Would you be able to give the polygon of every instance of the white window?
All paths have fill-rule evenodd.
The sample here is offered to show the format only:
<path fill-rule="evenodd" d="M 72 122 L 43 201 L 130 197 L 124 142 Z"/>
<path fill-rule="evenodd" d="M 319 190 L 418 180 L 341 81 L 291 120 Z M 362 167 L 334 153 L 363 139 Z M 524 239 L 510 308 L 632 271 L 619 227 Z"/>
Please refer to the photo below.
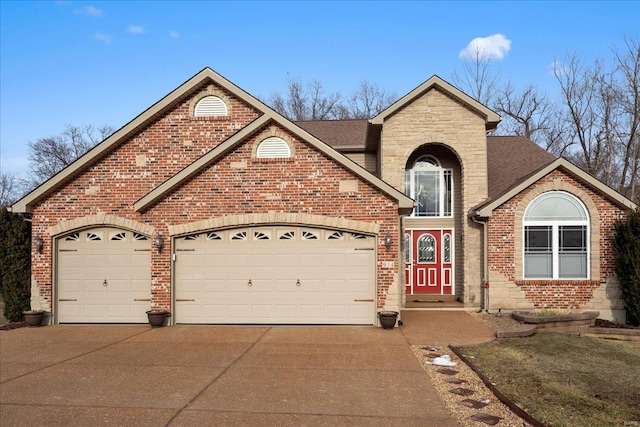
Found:
<path fill-rule="evenodd" d="M 225 116 L 229 113 L 226 105 L 222 99 L 216 96 L 206 96 L 199 101 L 195 107 L 194 114 L 195 117 L 208 117 Z"/>
<path fill-rule="evenodd" d="M 291 151 L 289 145 L 282 138 L 276 137 L 269 137 L 262 141 L 258 146 L 256 154 L 256 158 L 287 158 L 291 157 Z"/>
<path fill-rule="evenodd" d="M 418 158 L 414 163 L 411 168 L 406 170 L 405 175 L 405 194 L 416 201 L 417 205 L 414 209 L 412 216 L 425 217 L 451 217 L 453 210 L 452 202 L 453 198 L 453 187 L 452 170 L 442 168 L 439 161 L 434 156 L 426 155 Z"/>
<path fill-rule="evenodd" d="M 589 279 L 589 224 L 587 211 L 581 201 L 569 193 L 558 191 L 552 191 L 540 195 L 530 203 L 525 212 L 523 223 L 524 233 L 524 276 L 528 279 L 544 278 L 549 279 Z"/>

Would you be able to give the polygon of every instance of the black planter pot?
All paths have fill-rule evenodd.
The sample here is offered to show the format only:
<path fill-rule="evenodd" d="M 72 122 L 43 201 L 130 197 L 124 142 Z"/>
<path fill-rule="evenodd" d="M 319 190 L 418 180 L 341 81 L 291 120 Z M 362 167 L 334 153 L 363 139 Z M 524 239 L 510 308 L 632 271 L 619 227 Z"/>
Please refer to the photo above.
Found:
<path fill-rule="evenodd" d="M 36 327 L 41 326 L 44 316 L 44 311 L 26 311 L 24 312 L 23 313 L 25 322 L 30 326 L 32 327 Z"/>
<path fill-rule="evenodd" d="M 378 313 L 379 320 L 381 325 L 383 329 L 392 329 L 395 327 L 397 320 L 398 312 L 392 311 L 384 311 Z"/>
<path fill-rule="evenodd" d="M 147 311 L 146 313 L 148 317 L 148 321 L 151 326 L 154 327 L 160 327 L 164 326 L 166 318 L 168 314 L 168 312 L 164 311 Z"/>

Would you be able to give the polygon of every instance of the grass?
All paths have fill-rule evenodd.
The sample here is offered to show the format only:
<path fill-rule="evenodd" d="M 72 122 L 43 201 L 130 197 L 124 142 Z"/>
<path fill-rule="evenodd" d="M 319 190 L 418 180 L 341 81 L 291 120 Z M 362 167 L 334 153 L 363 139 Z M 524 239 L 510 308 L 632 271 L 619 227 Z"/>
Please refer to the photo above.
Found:
<path fill-rule="evenodd" d="M 474 357 L 470 360 L 495 384 L 499 390 L 538 420 L 550 426 L 610 426 L 637 425 L 629 422 L 640 422 L 640 346 L 621 342 L 612 342 L 552 332 L 540 332 L 531 337 L 499 340 L 478 346 L 460 348 L 463 354 Z"/>

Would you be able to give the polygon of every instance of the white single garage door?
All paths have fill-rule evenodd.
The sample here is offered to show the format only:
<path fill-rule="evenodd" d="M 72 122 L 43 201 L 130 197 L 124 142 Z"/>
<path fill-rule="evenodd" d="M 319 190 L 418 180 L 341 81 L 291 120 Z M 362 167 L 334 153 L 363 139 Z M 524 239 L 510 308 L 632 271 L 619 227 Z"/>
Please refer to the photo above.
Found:
<path fill-rule="evenodd" d="M 100 227 L 71 233 L 57 240 L 57 306 L 59 323 L 147 323 L 146 312 L 150 308 L 151 288 L 151 242 L 148 236 L 126 230 L 108 227 Z"/>
<path fill-rule="evenodd" d="M 181 323 L 205 324 L 209 323 L 256 324 L 373 324 L 375 320 L 375 239 L 371 236 L 334 230 L 280 226 L 257 227 L 208 232 L 175 238 L 175 322 Z"/>

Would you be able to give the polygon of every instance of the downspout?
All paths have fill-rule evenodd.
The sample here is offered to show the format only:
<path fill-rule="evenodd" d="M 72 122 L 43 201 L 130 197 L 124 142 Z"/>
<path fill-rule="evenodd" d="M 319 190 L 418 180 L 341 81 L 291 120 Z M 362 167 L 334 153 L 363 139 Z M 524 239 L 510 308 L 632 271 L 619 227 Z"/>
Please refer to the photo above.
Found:
<path fill-rule="evenodd" d="M 482 287 L 484 288 L 483 299 L 483 305 L 481 311 L 488 313 L 490 305 L 489 292 L 489 286 L 490 286 L 488 278 L 489 278 L 488 263 L 488 233 L 487 220 L 478 220 L 479 217 L 475 211 L 474 213 L 469 216 L 473 222 L 482 226 L 483 230 L 483 252 L 482 256 L 483 270 Z"/>

